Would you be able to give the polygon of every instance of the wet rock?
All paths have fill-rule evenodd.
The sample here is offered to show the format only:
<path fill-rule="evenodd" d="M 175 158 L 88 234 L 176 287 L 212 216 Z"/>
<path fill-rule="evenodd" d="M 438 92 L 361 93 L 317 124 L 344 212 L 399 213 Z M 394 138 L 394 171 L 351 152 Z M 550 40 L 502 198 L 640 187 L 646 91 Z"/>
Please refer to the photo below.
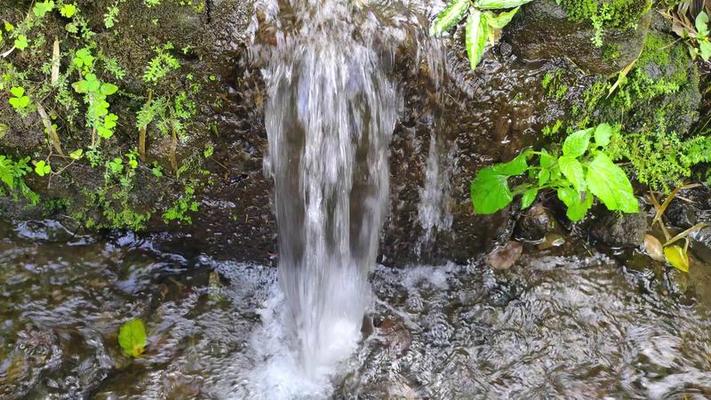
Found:
<path fill-rule="evenodd" d="M 508 42 L 512 44 L 515 53 L 527 60 L 559 58 L 567 58 L 588 73 L 599 74 L 610 74 L 620 71 L 638 56 L 644 44 L 645 37 L 650 25 L 650 17 L 647 12 L 639 21 L 636 29 L 606 29 L 602 47 L 596 47 L 591 40 L 596 32 L 589 21 L 578 22 L 571 20 L 563 7 L 556 0 L 537 0 L 522 7 L 517 17 L 505 33 Z M 609 56 L 610 49 L 614 49 L 614 57 Z M 639 6 L 644 7 L 645 1 L 639 0 Z"/>
<path fill-rule="evenodd" d="M 519 242 L 511 241 L 504 245 L 496 248 L 490 253 L 488 254 L 486 259 L 488 264 L 493 268 L 499 270 L 505 270 L 511 268 L 521 256 L 524 247 Z"/>
<path fill-rule="evenodd" d="M 411 334 L 402 321 L 395 320 L 390 318 L 387 318 L 380 323 L 377 328 L 380 335 L 383 339 L 384 344 L 390 352 L 397 354 L 402 354 L 410 348 L 412 341 Z"/>
<path fill-rule="evenodd" d="M 618 247 L 635 247 L 644 243 L 645 238 L 645 234 L 648 229 L 648 223 L 646 215 L 642 213 L 628 214 L 618 214 L 607 212 L 593 222 L 590 231 L 592 238 L 609 246 Z"/>
<path fill-rule="evenodd" d="M 529 208 L 523 216 L 517 222 L 515 230 L 516 237 L 524 240 L 536 242 L 544 240 L 547 233 L 557 232 L 561 231 L 559 225 L 552 212 L 539 203 Z"/>

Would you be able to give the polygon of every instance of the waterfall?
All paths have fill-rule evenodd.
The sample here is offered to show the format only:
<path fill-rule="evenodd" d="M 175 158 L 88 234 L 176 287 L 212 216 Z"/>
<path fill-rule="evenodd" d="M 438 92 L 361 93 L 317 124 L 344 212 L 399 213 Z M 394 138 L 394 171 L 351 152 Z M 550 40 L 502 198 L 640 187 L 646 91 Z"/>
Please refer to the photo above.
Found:
<path fill-rule="evenodd" d="M 273 178 L 278 229 L 279 277 L 288 313 L 288 323 L 304 372 L 315 375 L 320 369 L 329 367 L 351 354 L 359 340 L 361 322 L 369 300 L 368 271 L 375 262 L 380 230 L 387 202 L 389 180 L 388 147 L 397 116 L 399 96 L 395 86 L 386 76 L 387 64 L 374 48 L 373 37 L 362 27 L 368 24 L 369 14 L 354 11 L 355 2 L 347 0 L 293 0 L 286 6 L 280 3 L 282 25 L 276 34 L 276 46 L 264 71 L 268 94 L 264 111 L 270 151 L 264 165 Z"/>

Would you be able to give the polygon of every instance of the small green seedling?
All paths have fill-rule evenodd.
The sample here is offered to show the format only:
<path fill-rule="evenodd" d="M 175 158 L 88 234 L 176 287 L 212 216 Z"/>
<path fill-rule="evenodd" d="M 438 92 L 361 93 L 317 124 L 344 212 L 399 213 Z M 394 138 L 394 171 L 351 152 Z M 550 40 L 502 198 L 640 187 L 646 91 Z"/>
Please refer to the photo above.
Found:
<path fill-rule="evenodd" d="M 25 89 L 22 87 L 12 87 L 10 90 L 11 96 L 8 101 L 15 111 L 22 112 L 28 108 L 31 102 L 29 96 L 25 95 Z"/>
<path fill-rule="evenodd" d="M 37 175 L 41 177 L 42 177 L 51 173 L 51 167 L 46 161 L 42 160 L 38 161 L 33 162 L 34 166 L 35 164 L 34 170 Z"/>

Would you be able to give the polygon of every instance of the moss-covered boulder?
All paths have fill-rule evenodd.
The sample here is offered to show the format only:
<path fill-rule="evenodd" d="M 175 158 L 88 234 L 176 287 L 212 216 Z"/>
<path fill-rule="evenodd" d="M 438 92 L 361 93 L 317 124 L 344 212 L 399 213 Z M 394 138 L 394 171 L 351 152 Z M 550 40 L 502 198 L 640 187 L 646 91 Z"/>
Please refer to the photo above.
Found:
<path fill-rule="evenodd" d="M 559 58 L 567 58 L 588 73 L 597 74 L 609 74 L 622 70 L 640 54 L 650 22 L 649 11 L 651 4 L 648 0 L 567 0 L 563 1 L 549 0 L 536 0 L 522 7 L 520 14 L 507 30 L 506 35 L 516 54 L 527 60 Z"/>

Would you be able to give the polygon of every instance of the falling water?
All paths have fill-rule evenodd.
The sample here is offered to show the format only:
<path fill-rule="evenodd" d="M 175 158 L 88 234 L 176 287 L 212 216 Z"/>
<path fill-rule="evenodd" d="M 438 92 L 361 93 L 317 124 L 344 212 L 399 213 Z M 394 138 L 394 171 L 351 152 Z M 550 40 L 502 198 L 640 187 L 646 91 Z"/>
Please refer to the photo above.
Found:
<path fill-rule="evenodd" d="M 372 37 L 361 29 L 369 17 L 367 12 L 357 12 L 350 0 L 292 0 L 288 12 L 292 29 L 282 28 L 276 35 L 276 47 L 264 73 L 268 91 L 265 115 L 269 144 L 269 155 L 265 165 L 274 178 L 279 241 L 279 278 L 288 312 L 287 321 L 302 369 L 309 375 L 317 374 L 346 357 L 353 351 L 359 338 L 362 318 L 369 301 L 368 271 L 374 263 L 388 191 L 388 146 L 397 116 L 398 92 L 386 75 L 387 64 L 375 50 Z"/>

